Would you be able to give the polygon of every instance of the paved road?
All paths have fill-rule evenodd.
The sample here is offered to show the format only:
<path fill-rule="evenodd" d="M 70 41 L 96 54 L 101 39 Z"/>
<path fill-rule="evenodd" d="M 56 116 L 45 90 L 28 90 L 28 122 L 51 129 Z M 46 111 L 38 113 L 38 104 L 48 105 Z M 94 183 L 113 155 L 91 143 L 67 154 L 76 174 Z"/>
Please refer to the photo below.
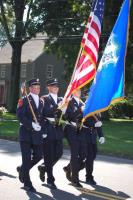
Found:
<path fill-rule="evenodd" d="M 16 142 L 8 141 L 4 140 L 0 140 L 0 200 L 39 200 L 43 199 L 48 200 L 93 200 L 109 199 L 112 200 L 133 199 L 133 160 L 129 160 L 103 156 L 98 156 L 98 157 L 95 163 L 95 168 L 94 173 L 96 180 L 98 184 L 95 188 L 88 185 L 84 182 L 85 177 L 85 173 L 83 169 L 80 173 L 80 179 L 84 187 L 84 191 L 80 191 L 75 188 L 66 180 L 65 175 L 62 169 L 68 162 L 70 157 L 69 152 L 65 150 L 62 158 L 55 167 L 54 172 L 56 179 L 56 185 L 58 186 L 58 190 L 50 190 L 44 182 L 43 186 L 39 179 L 36 165 L 31 171 L 31 176 L 33 184 L 36 188 L 38 192 L 35 194 L 26 191 L 22 189 L 22 185 L 18 179 L 18 175 L 16 171 L 16 166 L 20 164 L 21 160 L 19 144 Z"/>

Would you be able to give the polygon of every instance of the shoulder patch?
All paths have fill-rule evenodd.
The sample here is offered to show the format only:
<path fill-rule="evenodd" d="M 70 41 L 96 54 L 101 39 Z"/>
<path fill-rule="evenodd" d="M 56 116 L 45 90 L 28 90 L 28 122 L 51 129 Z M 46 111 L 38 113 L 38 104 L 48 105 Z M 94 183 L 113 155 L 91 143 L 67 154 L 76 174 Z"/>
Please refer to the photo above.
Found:
<path fill-rule="evenodd" d="M 17 107 L 22 107 L 23 105 L 23 99 L 21 97 L 18 101 Z"/>

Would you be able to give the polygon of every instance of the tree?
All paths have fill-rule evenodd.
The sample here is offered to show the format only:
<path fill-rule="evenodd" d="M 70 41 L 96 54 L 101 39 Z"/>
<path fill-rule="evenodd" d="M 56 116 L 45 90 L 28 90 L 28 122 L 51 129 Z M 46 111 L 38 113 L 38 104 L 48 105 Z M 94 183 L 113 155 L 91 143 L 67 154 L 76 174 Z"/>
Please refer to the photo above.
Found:
<path fill-rule="evenodd" d="M 91 3 L 92 5 L 92 0 L 88 1 L 89 0 L 70 0 L 68 1 L 62 1 L 60 4 L 57 0 L 53 3 L 48 2 L 44 4 L 47 6 L 45 7 L 49 6 L 50 10 L 54 11 L 53 12 L 53 13 L 54 19 L 51 19 L 51 20 L 47 26 L 47 33 L 49 37 L 45 44 L 45 51 L 54 53 L 60 58 L 64 59 L 66 64 L 66 78 L 69 79 L 74 67 L 75 62 L 77 57 L 80 46 L 81 41 L 85 27 L 86 24 L 90 13 Z M 56 14 L 55 16 L 54 14 L 55 12 Z"/>
<path fill-rule="evenodd" d="M 77 54 L 79 49 L 82 36 L 84 31 L 84 27 L 86 23 L 87 19 L 89 15 L 90 6 L 92 2 L 92 1 L 87 2 L 86 0 L 82 5 L 82 1 L 78 0 L 80 1 L 72 1 L 69 5 L 71 9 L 67 10 L 68 11 L 64 13 L 65 17 L 64 22 L 63 20 L 61 24 L 61 20 L 62 13 L 59 12 L 57 20 L 60 21 L 56 24 L 55 25 L 55 29 L 59 31 L 60 33 L 60 37 L 56 37 L 55 40 L 52 40 L 53 37 L 55 37 L 55 31 L 54 33 L 52 27 L 53 23 L 49 24 L 49 29 L 46 31 L 48 31 L 49 39 L 46 41 L 45 48 L 48 52 L 52 52 L 57 54 L 59 57 L 64 59 L 66 63 L 67 73 L 67 78 L 70 78 L 71 74 L 73 70 Z M 122 0 L 117 0 L 117 5 L 115 0 L 111 0 L 113 1 L 105 1 L 105 10 L 103 22 L 103 27 L 101 36 L 100 45 L 99 59 L 101 58 L 102 52 L 105 47 L 106 44 L 114 25 L 119 13 L 121 6 L 123 2 Z M 132 92 L 133 95 L 133 91 L 132 82 L 133 74 L 133 61 L 132 57 L 133 47 L 133 39 L 132 35 L 133 31 L 133 23 L 131 23 L 130 23 L 129 36 L 128 48 L 126 60 L 126 89 L 127 93 Z M 133 15 L 131 15 L 133 11 L 133 4 L 131 4 L 130 21 L 132 22 L 133 20 Z M 71 16 L 68 18 L 67 20 L 67 16 Z"/>
<path fill-rule="evenodd" d="M 27 14 L 27 20 L 25 24 L 23 20 L 24 15 L 25 5 L 26 1 L 18 0 L 10 0 L 4 1 L 6 0 L 1 0 L 0 3 L 0 20 L 1 24 L 3 27 L 6 34 L 7 39 L 9 42 L 12 48 L 12 60 L 11 69 L 11 73 L 10 92 L 11 90 L 10 97 L 10 102 L 11 108 L 10 106 L 10 111 L 14 112 L 15 111 L 18 98 L 19 94 L 19 84 L 20 74 L 21 58 L 21 54 L 22 46 L 30 37 L 31 39 L 31 34 L 29 34 L 27 33 L 27 29 L 29 25 L 29 14 L 31 9 L 32 1 L 28 2 L 29 8 Z M 10 26 L 13 30 L 12 32 Z M 9 22 L 9 18 L 11 19 Z"/>
<path fill-rule="evenodd" d="M 81 24 L 83 21 L 80 15 L 83 15 L 83 10 L 87 13 L 86 5 L 89 4 L 87 0 L 81 1 L 82 0 L 75 1 L 77 0 L 44 0 L 40 1 L 36 0 L 0 0 L 0 22 L 3 27 L 6 34 L 7 39 L 10 44 L 12 48 L 12 54 L 11 73 L 10 92 L 11 90 L 10 99 L 10 111 L 13 112 L 15 111 L 17 102 L 19 95 L 19 86 L 21 63 L 21 53 L 23 44 L 33 37 L 35 37 L 38 32 L 45 32 L 48 34 L 50 43 L 59 38 L 61 39 L 66 34 L 77 34 L 81 28 Z M 26 20 L 23 19 L 26 13 Z M 53 34 L 49 34 L 52 32 Z M 79 13 L 78 8 L 80 11 Z"/>
<path fill-rule="evenodd" d="M 2 26 L 0 26 L 0 39 L 1 37 L 0 43 L 0 47 L 3 47 L 6 43 L 6 35 L 4 30 Z"/>
<path fill-rule="evenodd" d="M 47 34 L 48 38 L 45 43 L 45 51 L 50 52 L 56 53 L 59 57 L 64 59 L 66 63 L 66 71 L 70 71 L 67 73 L 67 77 L 69 77 L 72 70 L 80 47 L 80 43 L 89 14 L 91 5 L 93 0 L 87 1 L 89 0 L 40 0 L 42 1 L 34 0 L 0 0 L 0 23 L 3 28 L 7 38 L 12 48 L 12 56 L 11 75 L 10 92 L 11 90 L 10 99 L 10 111 L 14 112 L 16 108 L 17 101 L 19 96 L 19 85 L 20 75 L 21 57 L 22 45 L 33 37 L 35 37 L 37 33 L 42 32 Z M 105 10 L 110 11 L 108 15 L 109 16 L 111 11 L 119 10 L 122 2 L 119 0 L 116 5 L 115 1 L 110 1 L 106 2 L 106 6 Z M 110 18 L 108 17 L 109 20 L 105 20 L 104 27 L 109 27 L 109 30 L 106 28 L 103 37 L 106 40 L 109 34 L 107 32 L 111 32 L 111 28 L 113 26 L 114 14 Z M 104 45 L 101 47 L 104 48 Z"/>

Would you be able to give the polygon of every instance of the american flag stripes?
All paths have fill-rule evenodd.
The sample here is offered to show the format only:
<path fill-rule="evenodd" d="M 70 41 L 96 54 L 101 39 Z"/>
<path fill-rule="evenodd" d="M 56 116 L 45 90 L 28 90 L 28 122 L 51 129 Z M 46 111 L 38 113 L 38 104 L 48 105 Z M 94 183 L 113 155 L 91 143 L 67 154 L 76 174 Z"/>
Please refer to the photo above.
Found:
<path fill-rule="evenodd" d="M 101 33 L 101 26 L 103 17 L 104 9 L 104 0 L 99 0 L 95 1 L 94 11 L 95 12 L 91 13 L 91 17 L 90 22 L 88 33 L 86 39 L 84 43 L 84 52 L 88 55 L 89 55 L 90 58 L 92 62 L 96 65 L 98 57 L 99 44 L 99 40 Z"/>
<path fill-rule="evenodd" d="M 76 63 L 75 67 L 70 84 L 69 85 L 66 93 L 64 98 L 66 101 L 67 97 L 68 99 L 74 90 L 81 88 L 88 83 L 94 78 L 96 71 L 96 65 L 98 57 L 99 43 L 100 36 L 101 32 L 101 26 L 103 17 L 104 9 L 104 0 L 94 0 L 93 3 L 92 10 L 88 19 L 87 25 L 82 39 L 81 44 L 82 49 L 79 58 L 78 56 L 78 60 Z"/>

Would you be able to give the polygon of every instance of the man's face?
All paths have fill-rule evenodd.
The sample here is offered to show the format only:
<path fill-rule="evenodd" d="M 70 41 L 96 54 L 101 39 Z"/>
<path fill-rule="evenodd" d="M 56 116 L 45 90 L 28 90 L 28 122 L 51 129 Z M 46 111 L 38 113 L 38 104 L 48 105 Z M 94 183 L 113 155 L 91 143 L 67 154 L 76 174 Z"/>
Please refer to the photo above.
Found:
<path fill-rule="evenodd" d="M 59 88 L 59 87 L 55 85 L 52 85 L 47 87 L 49 92 L 49 93 L 58 94 Z"/>
<path fill-rule="evenodd" d="M 40 91 L 40 85 L 34 85 L 30 87 L 29 88 L 30 92 L 34 94 L 39 95 Z"/>

